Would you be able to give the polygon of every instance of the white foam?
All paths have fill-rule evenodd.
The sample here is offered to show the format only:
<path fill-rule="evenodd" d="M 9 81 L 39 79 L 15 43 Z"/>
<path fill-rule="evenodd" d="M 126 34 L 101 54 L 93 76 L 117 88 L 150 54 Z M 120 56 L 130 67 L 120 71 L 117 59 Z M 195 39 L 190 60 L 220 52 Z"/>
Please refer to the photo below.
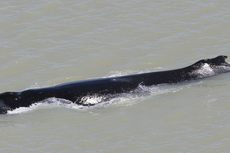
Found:
<path fill-rule="evenodd" d="M 22 107 L 15 109 L 11 111 L 8 111 L 7 114 L 16 114 L 25 113 L 35 110 L 44 108 L 48 108 L 63 107 L 69 108 L 80 109 L 84 108 L 84 106 L 81 106 L 73 103 L 69 101 L 64 99 L 54 98 L 49 98 L 45 100 L 31 105 L 32 106 L 26 107 Z"/>
<path fill-rule="evenodd" d="M 225 73 L 230 71 L 230 67 L 228 66 L 210 66 L 209 64 L 205 63 L 201 68 L 193 72 L 194 74 L 199 76 L 201 78 L 212 76 L 216 74 Z"/>
<path fill-rule="evenodd" d="M 34 104 L 29 107 L 22 107 L 15 109 L 11 111 L 7 111 L 7 114 L 16 114 L 25 113 L 36 109 L 40 107 L 38 106 L 42 106 L 42 104 L 40 103 L 36 103 Z"/>
<path fill-rule="evenodd" d="M 104 97 L 103 96 L 99 96 L 96 95 L 92 96 L 87 96 L 80 99 L 83 101 L 83 104 L 96 104 L 101 102 L 102 100 L 103 102 Z"/>
<path fill-rule="evenodd" d="M 215 75 L 215 70 L 214 72 L 213 68 L 211 68 L 209 64 L 205 63 L 200 69 L 195 72 L 198 74 L 202 77 L 206 77 L 210 76 Z"/>

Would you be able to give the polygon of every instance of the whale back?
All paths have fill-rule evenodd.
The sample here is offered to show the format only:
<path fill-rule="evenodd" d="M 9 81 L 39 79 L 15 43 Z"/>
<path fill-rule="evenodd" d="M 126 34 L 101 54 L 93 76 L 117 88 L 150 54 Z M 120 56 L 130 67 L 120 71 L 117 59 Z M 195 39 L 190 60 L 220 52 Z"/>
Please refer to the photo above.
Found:
<path fill-rule="evenodd" d="M 222 55 L 215 58 L 201 60 L 189 66 L 183 68 L 165 71 L 144 73 L 110 78 L 106 78 L 90 80 L 74 82 L 51 87 L 35 89 L 31 89 L 20 92 L 7 92 L 0 94 L 0 114 L 5 114 L 8 110 L 12 110 L 16 108 L 23 107 L 27 107 L 34 103 L 53 97 L 68 100 L 80 105 L 84 105 L 84 97 L 97 95 L 100 96 L 110 97 L 112 95 L 129 92 L 138 88 L 139 85 L 149 86 L 161 84 L 171 84 L 204 78 L 218 74 L 223 73 L 230 72 L 230 65 L 224 60 L 228 57 Z"/>

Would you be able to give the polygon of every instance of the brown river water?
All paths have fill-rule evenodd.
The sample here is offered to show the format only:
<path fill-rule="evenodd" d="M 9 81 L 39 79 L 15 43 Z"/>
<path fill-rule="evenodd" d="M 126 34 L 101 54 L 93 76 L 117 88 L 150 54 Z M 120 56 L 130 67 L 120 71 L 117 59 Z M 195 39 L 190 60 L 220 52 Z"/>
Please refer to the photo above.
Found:
<path fill-rule="evenodd" d="M 204 58 L 210 58 L 220 55 L 230 56 L 230 1 L 224 0 L 196 0 L 192 1 L 174 0 L 87 0 L 83 1 L 77 0 L 42 0 L 38 1 L 20 0 L 0 0 L 0 93 L 7 91 L 21 91 L 26 89 L 46 87 L 73 81 L 155 71 L 160 71 L 184 67 Z M 144 89 L 145 92 L 137 94 L 124 94 L 104 104 L 89 108 L 80 107 L 73 104 L 63 103 L 54 98 L 51 103 L 39 103 L 28 108 L 20 108 L 10 112 L 6 115 L 0 115 L 0 153 L 7 153 L 104 153 L 212 153 L 230 153 L 230 74 L 223 74 L 214 77 L 175 85 L 161 85 Z M 95 102 L 97 98 L 88 99 Z"/>

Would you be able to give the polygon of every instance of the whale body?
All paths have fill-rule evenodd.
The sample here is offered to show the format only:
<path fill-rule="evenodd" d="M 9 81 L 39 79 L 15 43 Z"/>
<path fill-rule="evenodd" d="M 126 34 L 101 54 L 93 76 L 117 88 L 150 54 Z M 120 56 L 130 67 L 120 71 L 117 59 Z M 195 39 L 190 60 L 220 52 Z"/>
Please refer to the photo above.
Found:
<path fill-rule="evenodd" d="M 154 72 L 122 76 L 81 81 L 67 83 L 50 87 L 34 89 L 29 89 L 24 91 L 18 92 L 5 92 L 0 94 L 0 114 L 6 114 L 8 110 L 13 110 L 20 107 L 27 107 L 37 102 L 53 97 L 67 100 L 82 106 L 91 106 L 96 104 L 85 103 L 84 97 L 89 96 L 102 96 L 108 98 L 121 93 L 127 93 L 136 89 L 141 85 L 145 86 L 149 86 L 161 84 L 172 84 L 177 83 L 204 78 L 219 74 L 224 73 L 230 72 L 230 64 L 225 61 L 226 57 L 222 55 L 215 58 L 207 59 L 203 59 L 189 66 L 182 68 L 173 70 Z"/>

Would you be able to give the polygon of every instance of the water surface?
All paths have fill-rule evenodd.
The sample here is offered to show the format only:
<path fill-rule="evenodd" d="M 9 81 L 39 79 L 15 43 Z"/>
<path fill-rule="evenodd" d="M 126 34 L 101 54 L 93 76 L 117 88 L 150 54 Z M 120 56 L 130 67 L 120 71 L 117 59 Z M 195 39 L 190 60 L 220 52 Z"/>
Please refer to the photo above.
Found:
<path fill-rule="evenodd" d="M 0 92 L 11 91 L 19 91 L 31 88 L 45 87 L 72 81 L 154 71 L 159 71 L 183 67 L 191 64 L 203 58 L 210 58 L 221 54 L 230 56 L 230 17 L 230 1 L 217 1 L 213 0 L 195 1 L 169 0 L 171 1 L 150 0 L 110 0 L 62 1 L 54 0 L 28 1 L 24 0 L 18 1 L 11 0 L 5 1 L 0 0 Z M 226 153 L 230 151 L 230 106 L 229 101 L 230 97 L 228 92 L 230 88 L 229 74 L 224 74 L 206 79 L 172 86 L 167 85 L 152 87 L 144 96 L 124 95 L 115 99 L 106 105 L 101 105 L 90 109 L 80 108 L 74 105 L 67 105 L 56 102 L 49 104 L 41 104 L 27 108 L 22 108 L 10 114 L 0 116 L 0 151 L 5 153 L 16 152 L 20 153 L 31 152 L 51 152 L 70 153 L 81 152 L 88 153 L 147 152 L 170 153 L 174 152 L 205 153 L 217 152 Z"/>

